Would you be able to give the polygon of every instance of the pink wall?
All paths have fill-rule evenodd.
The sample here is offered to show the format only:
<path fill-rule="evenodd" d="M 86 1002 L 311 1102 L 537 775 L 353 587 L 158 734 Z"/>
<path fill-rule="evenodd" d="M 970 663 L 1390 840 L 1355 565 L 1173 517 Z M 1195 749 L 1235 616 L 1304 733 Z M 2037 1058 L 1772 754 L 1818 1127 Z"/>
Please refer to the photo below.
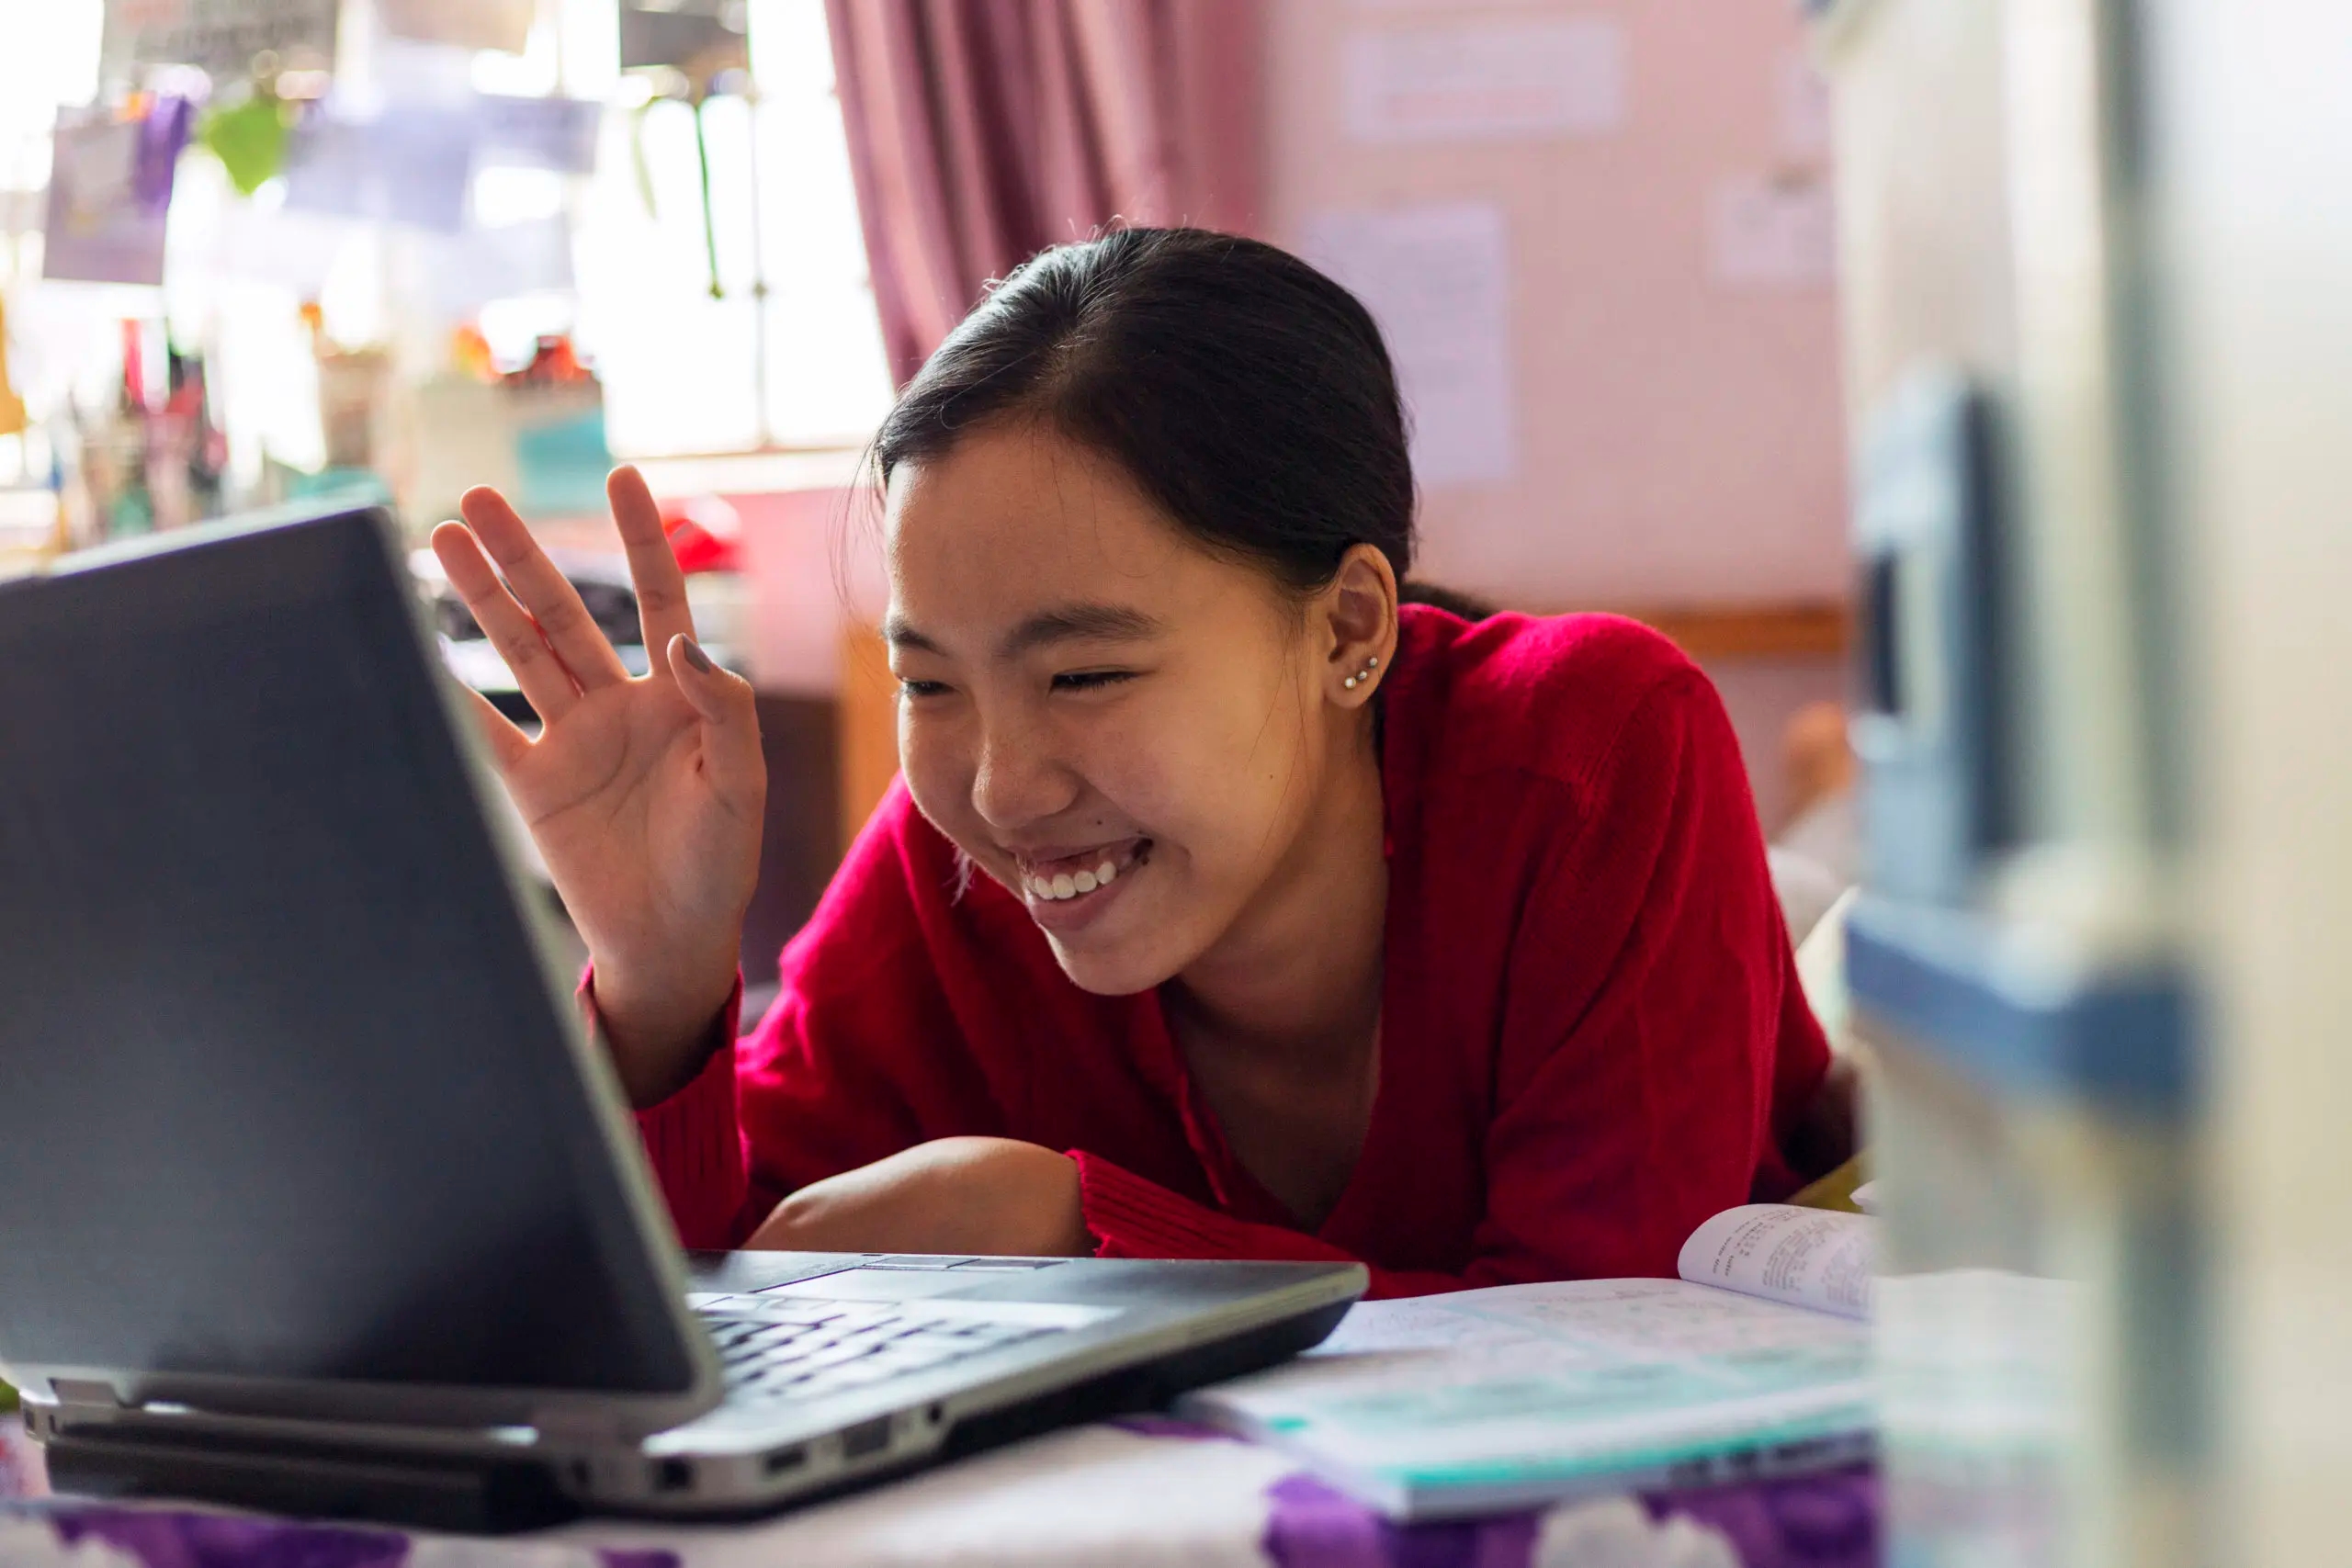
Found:
<path fill-rule="evenodd" d="M 1848 586 L 1844 450 L 1833 283 L 1826 271 L 1724 279 L 1715 229 L 1727 184 L 1803 194 L 1826 189 L 1826 133 L 1804 89 L 1804 29 L 1793 0 L 1270 0 L 1268 238 L 1305 248 L 1318 213 L 1467 200 L 1496 203 L 1507 228 L 1510 352 L 1520 470 L 1511 482 L 1428 489 L 1424 500 L 1422 575 L 1537 610 L 1753 604 L 1842 597 Z M 1358 142 L 1348 130 L 1347 59 L 1351 40 L 1370 33 L 1600 19 L 1623 41 L 1623 118 L 1609 130 L 1445 141 Z M 1710 668 L 1738 730 L 1768 832 L 1789 808 L 1781 739 L 1789 716 L 1807 703 L 1843 695 L 1840 660 L 1721 661 Z"/>
<path fill-rule="evenodd" d="M 762 690 L 778 694 L 831 696 L 840 689 L 843 635 L 853 625 L 878 626 L 887 596 L 879 548 L 879 515 L 871 491 L 826 488 L 766 494 L 728 495 L 742 520 L 743 569 L 751 585 L 751 613 L 746 643 L 753 678 Z"/>
<path fill-rule="evenodd" d="M 1842 434 L 1832 285 L 1826 277 L 1726 284 L 1715 270 L 1714 207 L 1725 181 L 1775 181 L 1803 190 L 1826 174 L 1787 101 L 1804 41 L 1794 0 L 1269 0 L 1267 235 L 1301 247 L 1317 213 L 1443 201 L 1494 201 L 1505 218 L 1510 276 L 1509 342 L 1520 471 L 1510 483 L 1429 489 L 1423 501 L 1424 575 L 1531 608 L 1681 606 L 1830 598 L 1847 589 Z M 1621 29 L 1623 66 L 1623 121 L 1606 133 L 1373 146 L 1351 141 L 1345 126 L 1344 61 L 1351 36 L 1484 22 L 1527 23 L 1601 17 Z M 816 694 L 835 688 L 843 621 L 842 547 L 870 570 L 871 538 L 844 520 L 844 493 L 740 497 L 757 595 L 751 651 L 763 688 Z M 1768 829 L 1785 814 L 1781 731 L 1799 705 L 1842 694 L 1843 666 L 1836 660 L 1723 662 L 1712 669 L 1739 732 Z M 854 591 L 863 618 L 879 614 L 871 581 Z"/>
<path fill-rule="evenodd" d="M 1725 180 L 1815 182 L 1824 172 L 1782 104 L 1803 45 L 1796 0 L 1600 0 L 1580 4 L 1391 0 L 1271 0 L 1268 231 L 1276 243 L 1301 246 L 1317 211 L 1470 198 L 1499 203 L 1508 226 L 1520 473 L 1515 482 L 1431 491 L 1424 504 L 1428 576 L 1538 608 L 1783 600 L 1836 595 L 1845 588 L 1843 453 L 1832 287 L 1825 280 L 1724 286 L 1712 275 L 1711 214 Z M 1351 35 L 1482 22 L 1518 23 L 1598 17 L 1622 28 L 1625 114 L 1613 131 L 1473 141 L 1365 145 L 1345 130 L 1344 58 Z"/>

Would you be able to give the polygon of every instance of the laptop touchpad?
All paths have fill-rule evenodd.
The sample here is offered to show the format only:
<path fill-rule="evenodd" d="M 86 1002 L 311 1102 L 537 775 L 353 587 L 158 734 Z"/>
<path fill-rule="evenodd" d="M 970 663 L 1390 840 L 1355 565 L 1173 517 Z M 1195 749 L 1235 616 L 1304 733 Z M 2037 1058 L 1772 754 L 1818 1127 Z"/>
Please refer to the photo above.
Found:
<path fill-rule="evenodd" d="M 759 1291 L 761 1298 L 802 1296 L 842 1300 L 908 1300 L 948 1295 L 1001 1281 L 1007 1271 L 1001 1268 L 978 1267 L 918 1269 L 882 1267 L 855 1268 Z M 1023 1273 L 1035 1265 L 1023 1265 Z"/>

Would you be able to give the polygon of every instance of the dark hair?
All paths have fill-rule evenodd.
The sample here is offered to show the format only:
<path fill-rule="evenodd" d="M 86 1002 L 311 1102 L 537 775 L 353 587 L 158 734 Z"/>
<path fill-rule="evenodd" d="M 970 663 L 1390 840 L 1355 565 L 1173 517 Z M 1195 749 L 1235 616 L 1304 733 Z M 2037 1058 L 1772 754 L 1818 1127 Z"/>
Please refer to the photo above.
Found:
<path fill-rule="evenodd" d="M 1415 493 L 1394 368 L 1372 316 L 1350 292 L 1295 256 L 1254 240 L 1193 228 L 1127 228 L 1040 253 L 995 287 L 931 356 L 882 424 L 873 450 L 884 483 L 899 465 L 939 457 L 978 426 L 1034 420 L 1114 460 L 1180 525 L 1204 544 L 1261 566 L 1294 591 L 1309 592 L 1330 582 L 1347 548 L 1363 542 L 1381 549 L 1401 581 L 1413 562 Z"/>

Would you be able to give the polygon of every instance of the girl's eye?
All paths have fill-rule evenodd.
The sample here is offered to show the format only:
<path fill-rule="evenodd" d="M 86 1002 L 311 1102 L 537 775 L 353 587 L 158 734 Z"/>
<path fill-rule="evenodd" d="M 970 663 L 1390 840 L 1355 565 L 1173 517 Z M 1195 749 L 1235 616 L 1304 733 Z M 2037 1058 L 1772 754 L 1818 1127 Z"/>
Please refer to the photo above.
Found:
<path fill-rule="evenodd" d="M 1134 671 L 1113 670 L 1071 672 L 1055 675 L 1051 683 L 1057 691 L 1087 691 L 1102 689 L 1134 679 Z"/>
<path fill-rule="evenodd" d="M 901 679 L 899 682 L 901 694 L 912 698 L 933 696 L 944 694 L 949 689 L 944 682 L 907 679 Z"/>

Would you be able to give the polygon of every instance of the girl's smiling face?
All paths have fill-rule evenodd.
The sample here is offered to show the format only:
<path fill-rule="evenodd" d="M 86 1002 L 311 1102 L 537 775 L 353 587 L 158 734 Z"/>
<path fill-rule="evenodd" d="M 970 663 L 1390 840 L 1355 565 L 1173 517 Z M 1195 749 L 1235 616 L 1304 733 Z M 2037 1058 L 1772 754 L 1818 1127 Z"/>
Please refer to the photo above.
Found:
<path fill-rule="evenodd" d="M 1205 550 L 1178 528 L 1115 464 L 1035 423 L 978 428 L 937 457 L 898 467 L 888 483 L 886 533 L 890 596 L 886 632 L 899 694 L 899 754 L 915 803 L 981 870 L 1021 897 L 1074 983 L 1097 994 L 1132 994 L 1167 982 L 1210 952 L 1298 870 L 1315 806 L 1366 717 L 1358 700 L 1336 701 L 1331 619 L 1256 566 Z"/>

